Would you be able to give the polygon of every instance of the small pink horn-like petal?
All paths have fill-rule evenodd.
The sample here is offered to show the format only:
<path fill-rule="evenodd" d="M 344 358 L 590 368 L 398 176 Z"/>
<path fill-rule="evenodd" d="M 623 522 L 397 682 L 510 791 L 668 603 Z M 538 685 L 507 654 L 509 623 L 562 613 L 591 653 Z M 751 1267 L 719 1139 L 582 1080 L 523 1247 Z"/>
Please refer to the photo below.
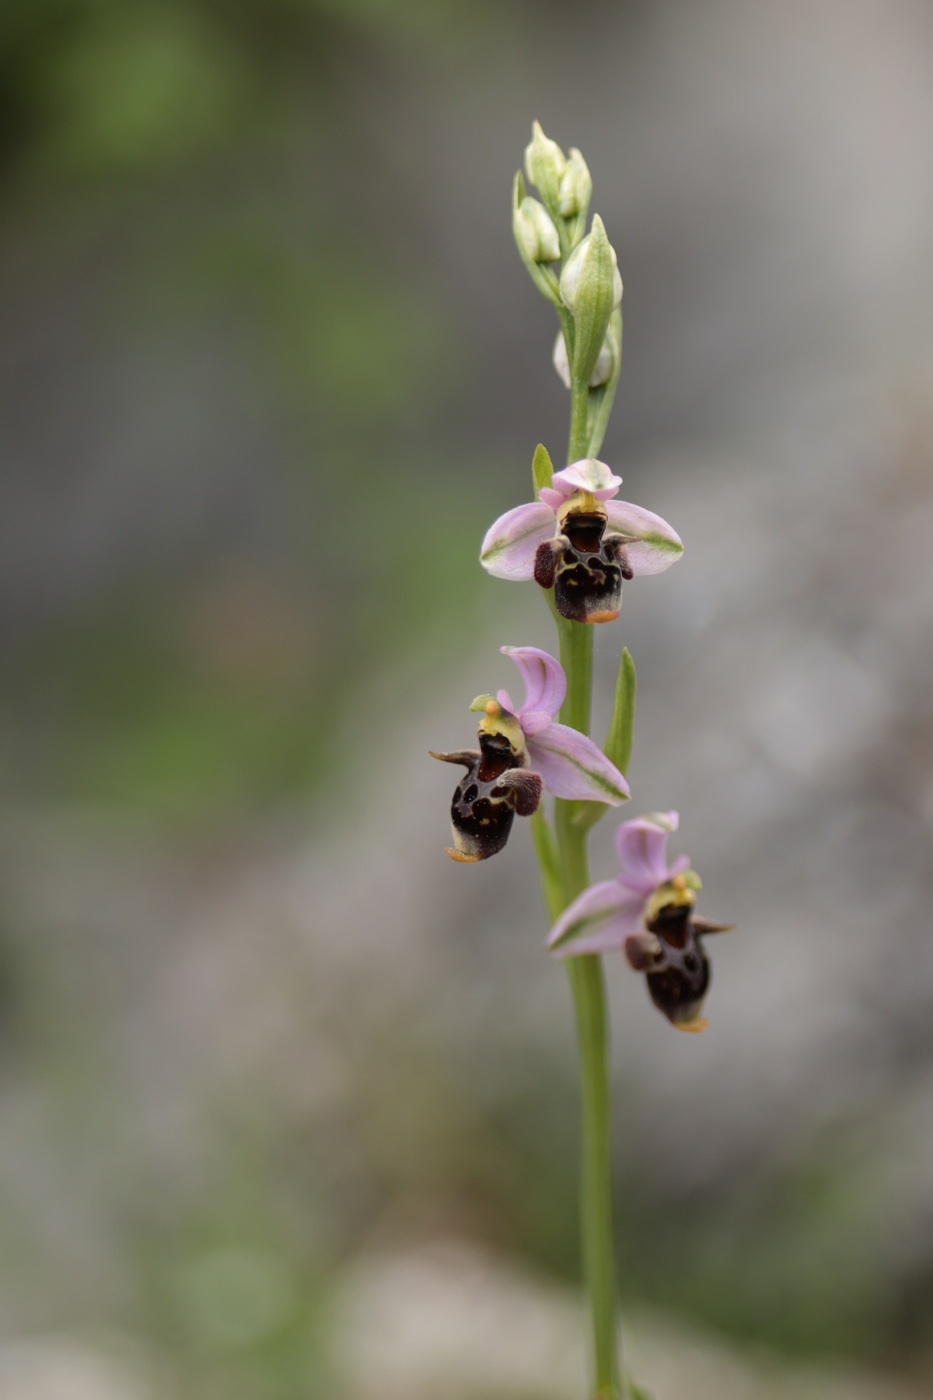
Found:
<path fill-rule="evenodd" d="M 636 538 L 624 547 L 629 565 L 635 575 L 657 574 L 669 568 L 683 554 L 683 546 L 679 536 L 663 518 L 634 504 L 615 500 L 607 502 L 608 529 Z"/>
<path fill-rule="evenodd" d="M 496 697 L 503 708 L 513 714 L 516 713 L 513 703 L 509 694 L 505 689 L 500 689 L 497 693 Z"/>
<path fill-rule="evenodd" d="M 644 901 L 624 889 L 616 879 L 589 886 L 560 916 L 549 935 L 547 946 L 561 957 L 592 952 L 600 953 L 622 948 L 628 935 L 644 933 L 643 919 Z"/>
<path fill-rule="evenodd" d="M 562 667 L 556 659 L 544 650 L 533 647 L 518 647 L 502 646 L 499 651 L 511 658 L 519 668 L 526 687 L 525 698 L 518 711 L 519 715 L 533 711 L 545 711 L 552 717 L 560 708 L 566 695 L 566 678 Z"/>
<path fill-rule="evenodd" d="M 576 730 L 558 723 L 553 723 L 532 737 L 528 737 L 527 746 L 531 763 L 544 779 L 545 787 L 555 796 L 567 799 L 593 800 L 617 807 L 630 796 L 628 785 L 623 776 L 591 739 Z"/>
<path fill-rule="evenodd" d="M 563 502 L 571 492 L 564 493 L 547 487 L 543 487 L 539 489 L 539 499 L 550 507 L 556 514 Z"/>
<path fill-rule="evenodd" d="M 519 716 L 521 726 L 526 737 L 532 737 L 550 725 L 552 721 L 551 714 L 544 710 L 524 711 Z"/>
<path fill-rule="evenodd" d="M 666 846 L 669 833 L 678 830 L 679 814 L 675 811 L 658 815 L 657 819 L 642 817 L 622 823 L 617 830 L 615 840 L 621 868 L 619 878 L 630 889 L 646 898 L 655 888 L 689 865 L 688 858 L 682 857 L 671 867 L 667 867 Z"/>
<path fill-rule="evenodd" d="M 570 495 L 574 490 L 581 489 L 589 492 L 601 501 L 607 501 L 616 495 L 623 479 L 614 475 L 608 466 L 597 459 L 582 459 L 557 472 L 552 479 L 552 485 L 566 497 Z"/>
<path fill-rule="evenodd" d="M 556 527 L 554 512 L 544 502 L 532 502 L 512 509 L 497 519 L 487 532 L 481 547 L 480 562 L 487 571 L 494 576 L 515 581 L 524 581 L 533 579 L 535 554 L 539 544 L 554 535 Z"/>

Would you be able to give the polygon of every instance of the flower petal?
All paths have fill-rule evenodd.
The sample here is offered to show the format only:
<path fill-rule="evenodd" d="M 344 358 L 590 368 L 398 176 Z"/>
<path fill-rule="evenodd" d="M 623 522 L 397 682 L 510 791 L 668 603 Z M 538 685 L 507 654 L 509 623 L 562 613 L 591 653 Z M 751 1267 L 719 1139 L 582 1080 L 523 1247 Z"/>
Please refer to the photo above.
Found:
<path fill-rule="evenodd" d="M 615 500 L 607 503 L 608 528 L 634 538 L 633 542 L 626 545 L 626 555 L 634 575 L 656 574 L 665 570 L 683 553 L 683 546 L 679 536 L 663 518 L 634 504 Z"/>
<path fill-rule="evenodd" d="M 537 711 L 523 711 L 519 717 L 522 729 L 526 737 L 531 737 L 550 725 L 552 721 L 551 714 L 544 710 Z"/>
<path fill-rule="evenodd" d="M 501 688 L 497 693 L 496 697 L 502 707 L 511 713 L 515 714 L 515 708 L 508 692 Z"/>
<path fill-rule="evenodd" d="M 590 458 L 577 461 L 553 475 L 552 484 L 566 499 L 574 490 L 581 489 L 589 492 L 599 500 L 607 501 L 616 495 L 623 478 L 615 476 L 607 465 L 599 460 Z"/>
<path fill-rule="evenodd" d="M 554 535 L 556 526 L 554 512 L 544 502 L 532 502 L 512 509 L 497 519 L 487 532 L 481 547 L 480 561 L 484 568 L 494 576 L 511 580 L 529 580 L 533 578 L 535 553 L 539 544 Z"/>
<path fill-rule="evenodd" d="M 546 788 L 555 796 L 567 799 L 593 800 L 617 806 L 629 797 L 629 787 L 624 777 L 591 739 L 571 727 L 553 723 L 532 737 L 527 737 L 527 748 L 531 765 L 542 775 Z"/>
<path fill-rule="evenodd" d="M 646 898 L 659 885 L 664 883 L 690 863 L 687 857 L 680 857 L 670 868 L 667 863 L 666 850 L 668 835 L 679 826 L 679 814 L 673 811 L 645 816 L 622 823 L 617 830 L 615 840 L 621 869 L 619 879 L 630 889 Z"/>
<path fill-rule="evenodd" d="M 533 711 L 546 711 L 549 716 L 556 714 L 562 705 L 566 692 L 566 678 L 562 667 L 556 659 L 544 650 L 533 647 L 518 647 L 502 646 L 499 651 L 511 658 L 519 668 L 526 687 L 525 698 L 517 713 L 522 714 Z"/>
<path fill-rule="evenodd" d="M 626 891 L 616 879 L 590 886 L 560 915 L 549 936 L 547 946 L 560 956 L 609 951 L 622 948 L 628 935 L 644 933 L 643 921 L 644 901 Z"/>

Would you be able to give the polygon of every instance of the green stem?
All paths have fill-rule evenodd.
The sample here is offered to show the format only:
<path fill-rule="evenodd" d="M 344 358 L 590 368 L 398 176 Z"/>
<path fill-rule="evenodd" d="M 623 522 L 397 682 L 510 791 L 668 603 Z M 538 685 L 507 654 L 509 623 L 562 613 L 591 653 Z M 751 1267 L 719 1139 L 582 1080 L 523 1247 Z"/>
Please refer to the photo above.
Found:
<path fill-rule="evenodd" d="M 585 954 L 565 960 L 574 1001 L 580 1062 L 582 1104 L 581 1229 L 584 1274 L 590 1301 L 594 1356 L 594 1400 L 619 1400 L 621 1394 L 617 1344 L 617 1288 L 613 1247 L 609 1069 L 608 1064 L 608 1019 L 602 961 L 597 954 Z M 588 886 L 587 834 L 572 823 L 575 803 L 557 799 L 555 806 L 556 834 L 562 861 L 567 904 Z"/>
<path fill-rule="evenodd" d="M 601 957 L 589 954 L 568 958 L 566 964 L 574 1001 L 580 1061 L 582 1110 L 581 1227 L 584 1274 L 590 1299 L 594 1353 L 594 1400 L 622 1400 L 617 1341 L 617 1290 L 614 1259 L 612 1218 L 608 1017 Z M 592 681 L 593 627 L 557 617 L 560 658 L 567 680 L 567 690 L 560 721 L 584 733 L 589 733 Z M 573 823 L 576 802 L 555 800 L 555 829 L 566 906 L 589 885 L 586 830 Z M 588 455 L 588 387 L 575 381 L 572 388 L 569 462 Z"/>
<path fill-rule="evenodd" d="M 608 1020 L 602 962 L 598 955 L 588 954 L 566 960 L 574 999 L 581 1067 L 582 1113 L 581 1229 L 584 1271 L 590 1298 L 594 1350 L 595 1394 L 598 1400 L 618 1400 L 621 1394 L 617 1344 L 617 1290 L 612 1229 L 610 1100 L 608 1064 Z"/>
<path fill-rule="evenodd" d="M 558 615 L 559 658 L 567 680 L 567 691 L 560 713 L 560 722 L 588 734 L 590 725 L 593 640 L 593 625 L 583 624 L 568 620 Z"/>

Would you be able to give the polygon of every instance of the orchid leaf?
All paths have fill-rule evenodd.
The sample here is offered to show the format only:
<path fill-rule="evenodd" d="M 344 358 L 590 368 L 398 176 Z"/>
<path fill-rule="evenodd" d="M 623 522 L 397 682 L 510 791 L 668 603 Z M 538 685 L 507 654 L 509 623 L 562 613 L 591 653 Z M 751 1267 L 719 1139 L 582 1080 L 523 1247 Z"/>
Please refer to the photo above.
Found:
<path fill-rule="evenodd" d="M 547 449 L 540 443 L 535 450 L 532 465 L 532 471 L 534 487 L 536 498 L 542 487 L 550 488 L 554 471 L 552 461 Z"/>
<path fill-rule="evenodd" d="M 626 776 L 632 748 L 636 690 L 636 676 L 634 664 L 627 646 L 622 652 L 617 678 L 613 711 L 603 752 L 621 773 Z M 586 832 L 590 829 L 606 814 L 606 806 L 599 802 L 579 802 L 572 818 L 574 826 Z"/>
<path fill-rule="evenodd" d="M 543 807 L 539 807 L 530 820 L 533 840 L 541 871 L 542 885 L 546 904 L 551 918 L 557 920 L 565 901 L 561 872 L 560 858 L 555 833 L 544 812 Z"/>
<path fill-rule="evenodd" d="M 613 710 L 604 749 L 606 755 L 623 775 L 627 774 L 632 749 L 636 694 L 636 670 L 629 650 L 626 646 L 622 652 L 617 676 Z"/>

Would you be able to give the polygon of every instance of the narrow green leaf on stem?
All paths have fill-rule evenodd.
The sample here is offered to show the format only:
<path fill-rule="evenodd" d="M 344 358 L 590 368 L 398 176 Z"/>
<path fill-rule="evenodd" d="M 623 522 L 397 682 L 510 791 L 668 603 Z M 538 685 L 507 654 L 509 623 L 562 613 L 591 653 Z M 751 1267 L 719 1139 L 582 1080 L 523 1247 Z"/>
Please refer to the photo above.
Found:
<path fill-rule="evenodd" d="M 614 351 L 614 364 L 612 376 L 607 383 L 589 391 L 588 414 L 588 441 L 587 456 L 598 457 L 605 435 L 614 400 L 621 367 L 622 341 L 622 319 L 621 308 L 616 307 L 610 319 L 608 334 L 612 338 Z"/>
<path fill-rule="evenodd" d="M 589 397 L 590 391 L 586 382 L 572 379 L 571 386 L 571 412 L 568 457 L 568 462 L 575 462 L 586 458 L 589 454 L 590 431 L 589 426 Z"/>
<path fill-rule="evenodd" d="M 596 801 L 582 800 L 576 802 L 574 811 L 571 817 L 572 825 L 581 831 L 587 832 L 600 821 L 609 809 L 607 804 Z"/>
<path fill-rule="evenodd" d="M 534 488 L 536 497 L 542 487 L 551 488 L 553 473 L 553 465 L 549 454 L 543 445 L 539 444 L 536 448 L 533 459 L 532 466 Z"/>
<path fill-rule="evenodd" d="M 567 309 L 562 306 L 557 309 L 558 318 L 564 338 L 568 359 L 568 364 L 572 364 L 575 344 L 575 329 L 573 317 Z"/>
<path fill-rule="evenodd" d="M 603 751 L 624 776 L 627 772 L 632 747 L 636 692 L 636 676 L 634 664 L 628 649 L 623 648 L 617 677 L 613 710 Z M 583 831 L 589 831 L 608 811 L 607 804 L 594 801 L 579 801 L 571 819 L 574 826 Z"/>
<path fill-rule="evenodd" d="M 629 651 L 626 646 L 622 651 L 617 676 L 613 710 L 603 751 L 623 775 L 627 774 L 632 749 L 637 685 L 635 666 Z"/>
<path fill-rule="evenodd" d="M 565 906 L 566 899 L 563 884 L 560 855 L 554 831 L 543 810 L 540 806 L 531 818 L 531 828 L 534 845 L 540 868 L 543 892 L 548 911 L 552 920 L 556 920 Z"/>

